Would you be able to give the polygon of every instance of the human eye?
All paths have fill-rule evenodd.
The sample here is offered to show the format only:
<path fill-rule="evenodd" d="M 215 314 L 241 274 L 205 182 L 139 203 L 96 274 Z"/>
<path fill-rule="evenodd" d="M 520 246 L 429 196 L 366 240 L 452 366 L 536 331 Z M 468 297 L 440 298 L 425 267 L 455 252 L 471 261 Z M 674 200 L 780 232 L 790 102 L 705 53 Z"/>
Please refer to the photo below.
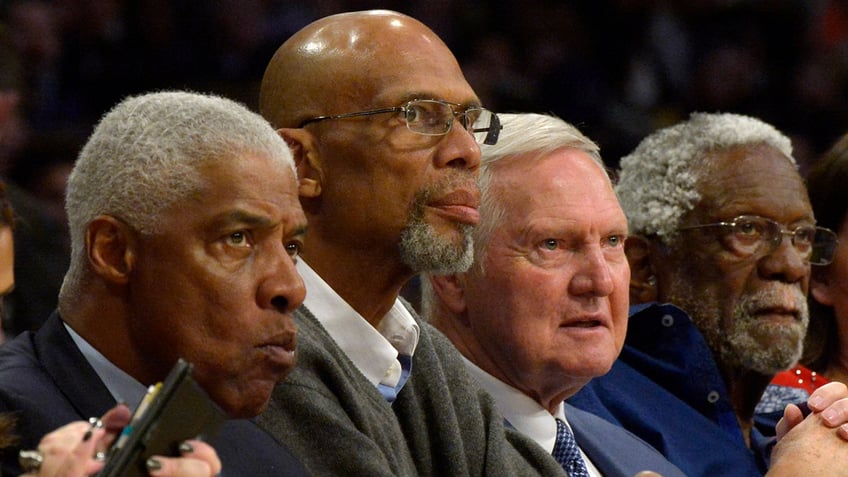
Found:
<path fill-rule="evenodd" d="M 733 232 L 735 238 L 744 243 L 752 243 L 760 240 L 765 236 L 769 234 L 770 224 L 766 219 L 754 217 L 740 217 L 734 221 Z"/>
<path fill-rule="evenodd" d="M 560 243 L 558 239 L 548 238 L 550 239 L 545 239 L 541 241 L 540 245 L 542 249 L 549 251 L 553 251 L 559 248 Z"/>
<path fill-rule="evenodd" d="M 250 239 L 250 235 L 245 231 L 237 231 L 231 233 L 227 235 L 226 240 L 227 244 L 234 247 L 244 248 L 252 246 Z"/>
<path fill-rule="evenodd" d="M 604 241 L 606 246 L 613 248 L 622 248 L 624 244 L 626 239 L 626 235 L 622 234 L 614 234 L 606 237 Z"/>
<path fill-rule="evenodd" d="M 423 101 L 411 103 L 406 107 L 406 119 L 408 124 L 415 130 L 427 133 L 442 133 L 448 130 L 452 120 L 452 113 L 450 106 L 434 101 Z"/>
<path fill-rule="evenodd" d="M 809 226 L 800 226 L 795 229 L 793 233 L 795 243 L 809 245 L 814 243 L 815 239 L 816 231 L 815 227 Z"/>
<path fill-rule="evenodd" d="M 469 129 L 475 127 L 480 119 L 482 113 L 482 109 L 473 107 L 466 110 L 460 117 L 463 127 Z"/>
<path fill-rule="evenodd" d="M 303 246 L 302 242 L 298 240 L 293 240 L 285 243 L 285 248 L 288 254 L 292 259 L 296 261 L 300 254 L 302 250 Z"/>

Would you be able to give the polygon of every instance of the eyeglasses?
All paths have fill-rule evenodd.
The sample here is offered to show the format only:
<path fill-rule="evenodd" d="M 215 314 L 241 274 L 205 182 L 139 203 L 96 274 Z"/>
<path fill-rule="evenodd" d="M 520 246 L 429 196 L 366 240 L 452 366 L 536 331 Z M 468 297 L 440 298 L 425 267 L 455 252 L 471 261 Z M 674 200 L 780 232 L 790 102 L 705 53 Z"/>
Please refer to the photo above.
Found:
<path fill-rule="evenodd" d="M 481 144 L 492 145 L 496 144 L 502 127 L 498 116 L 492 112 L 482 107 L 465 107 L 461 105 L 438 100 L 416 99 L 396 107 L 386 108 L 336 115 L 314 117 L 301 122 L 300 127 L 317 121 L 343 119 L 388 113 L 403 112 L 406 125 L 411 132 L 428 136 L 438 136 L 447 134 L 451 129 L 455 119 L 470 133 L 474 136 L 476 141 Z"/>
<path fill-rule="evenodd" d="M 782 242 L 783 236 L 789 236 L 792 244 L 799 254 L 812 265 L 827 265 L 832 262 L 838 241 L 836 234 L 829 229 L 810 225 L 803 225 L 790 230 L 785 229 L 778 223 L 770 219 L 759 216 L 749 215 L 735 217 L 732 221 L 680 227 L 680 231 L 708 228 L 718 228 L 722 231 L 720 239 L 729 250 L 747 257 L 754 256 L 762 257 L 775 251 Z"/>

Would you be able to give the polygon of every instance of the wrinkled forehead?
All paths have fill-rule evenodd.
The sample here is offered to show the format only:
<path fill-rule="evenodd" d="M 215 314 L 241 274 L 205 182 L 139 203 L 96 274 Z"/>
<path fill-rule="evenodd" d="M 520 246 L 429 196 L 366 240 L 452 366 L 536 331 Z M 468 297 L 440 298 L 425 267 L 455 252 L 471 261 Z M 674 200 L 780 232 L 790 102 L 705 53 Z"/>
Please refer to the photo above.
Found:
<path fill-rule="evenodd" d="M 808 215 L 813 216 L 804 182 L 795 164 L 781 152 L 767 145 L 740 146 L 708 153 L 701 164 L 696 186 L 701 198 L 693 212 L 717 218 L 729 218 L 730 215 L 753 214 L 761 215 L 777 220 L 782 218 L 795 220 Z"/>

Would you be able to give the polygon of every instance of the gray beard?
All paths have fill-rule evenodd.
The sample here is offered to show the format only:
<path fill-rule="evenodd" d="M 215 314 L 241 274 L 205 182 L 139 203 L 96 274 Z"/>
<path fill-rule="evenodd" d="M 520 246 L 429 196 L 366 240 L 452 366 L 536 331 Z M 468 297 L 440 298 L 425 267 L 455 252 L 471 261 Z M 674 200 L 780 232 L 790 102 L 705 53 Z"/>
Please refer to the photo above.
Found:
<path fill-rule="evenodd" d="M 748 311 L 751 301 L 761 300 L 768 296 L 768 292 L 761 293 L 759 297 L 748 297 L 735 306 L 732 329 L 724 329 L 718 316 L 720 312 L 719 302 L 720 298 L 699 293 L 690 286 L 688 280 L 676 277 L 676 289 L 669 298 L 671 302 L 686 310 L 705 338 L 717 361 L 731 367 L 755 371 L 764 375 L 772 375 L 793 365 L 801 356 L 803 349 L 803 339 L 809 319 L 805 298 L 800 290 L 794 291 L 796 301 L 801 311 L 800 322 L 794 326 L 773 327 L 768 334 L 772 335 L 773 346 L 764 346 L 754 337 L 767 332 Z"/>
<path fill-rule="evenodd" d="M 463 236 L 461 244 L 455 244 L 448 240 L 439 236 L 434 228 L 424 220 L 424 200 L 416 200 L 414 208 L 408 224 L 402 231 L 399 244 L 401 261 L 416 273 L 448 274 L 466 272 L 473 263 L 473 253 L 472 226 L 465 224 L 456 224 Z"/>

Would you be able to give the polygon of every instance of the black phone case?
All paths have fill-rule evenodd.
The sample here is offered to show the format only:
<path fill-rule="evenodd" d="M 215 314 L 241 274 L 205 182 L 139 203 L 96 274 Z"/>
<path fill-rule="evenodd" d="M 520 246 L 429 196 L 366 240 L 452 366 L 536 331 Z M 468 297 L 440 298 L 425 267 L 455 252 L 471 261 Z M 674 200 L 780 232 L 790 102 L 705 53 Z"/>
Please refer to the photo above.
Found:
<path fill-rule="evenodd" d="M 208 396 L 191 377 L 193 366 L 180 358 L 140 416 L 134 416 L 130 425 L 129 433 L 125 439 L 118 438 L 108 453 L 105 467 L 98 473 L 98 477 L 144 477 L 148 475 L 145 463 L 148 458 L 154 455 L 173 456 L 179 455 L 179 444 L 185 440 L 199 437 L 205 440 L 216 433 L 226 418 L 225 414 Z"/>

